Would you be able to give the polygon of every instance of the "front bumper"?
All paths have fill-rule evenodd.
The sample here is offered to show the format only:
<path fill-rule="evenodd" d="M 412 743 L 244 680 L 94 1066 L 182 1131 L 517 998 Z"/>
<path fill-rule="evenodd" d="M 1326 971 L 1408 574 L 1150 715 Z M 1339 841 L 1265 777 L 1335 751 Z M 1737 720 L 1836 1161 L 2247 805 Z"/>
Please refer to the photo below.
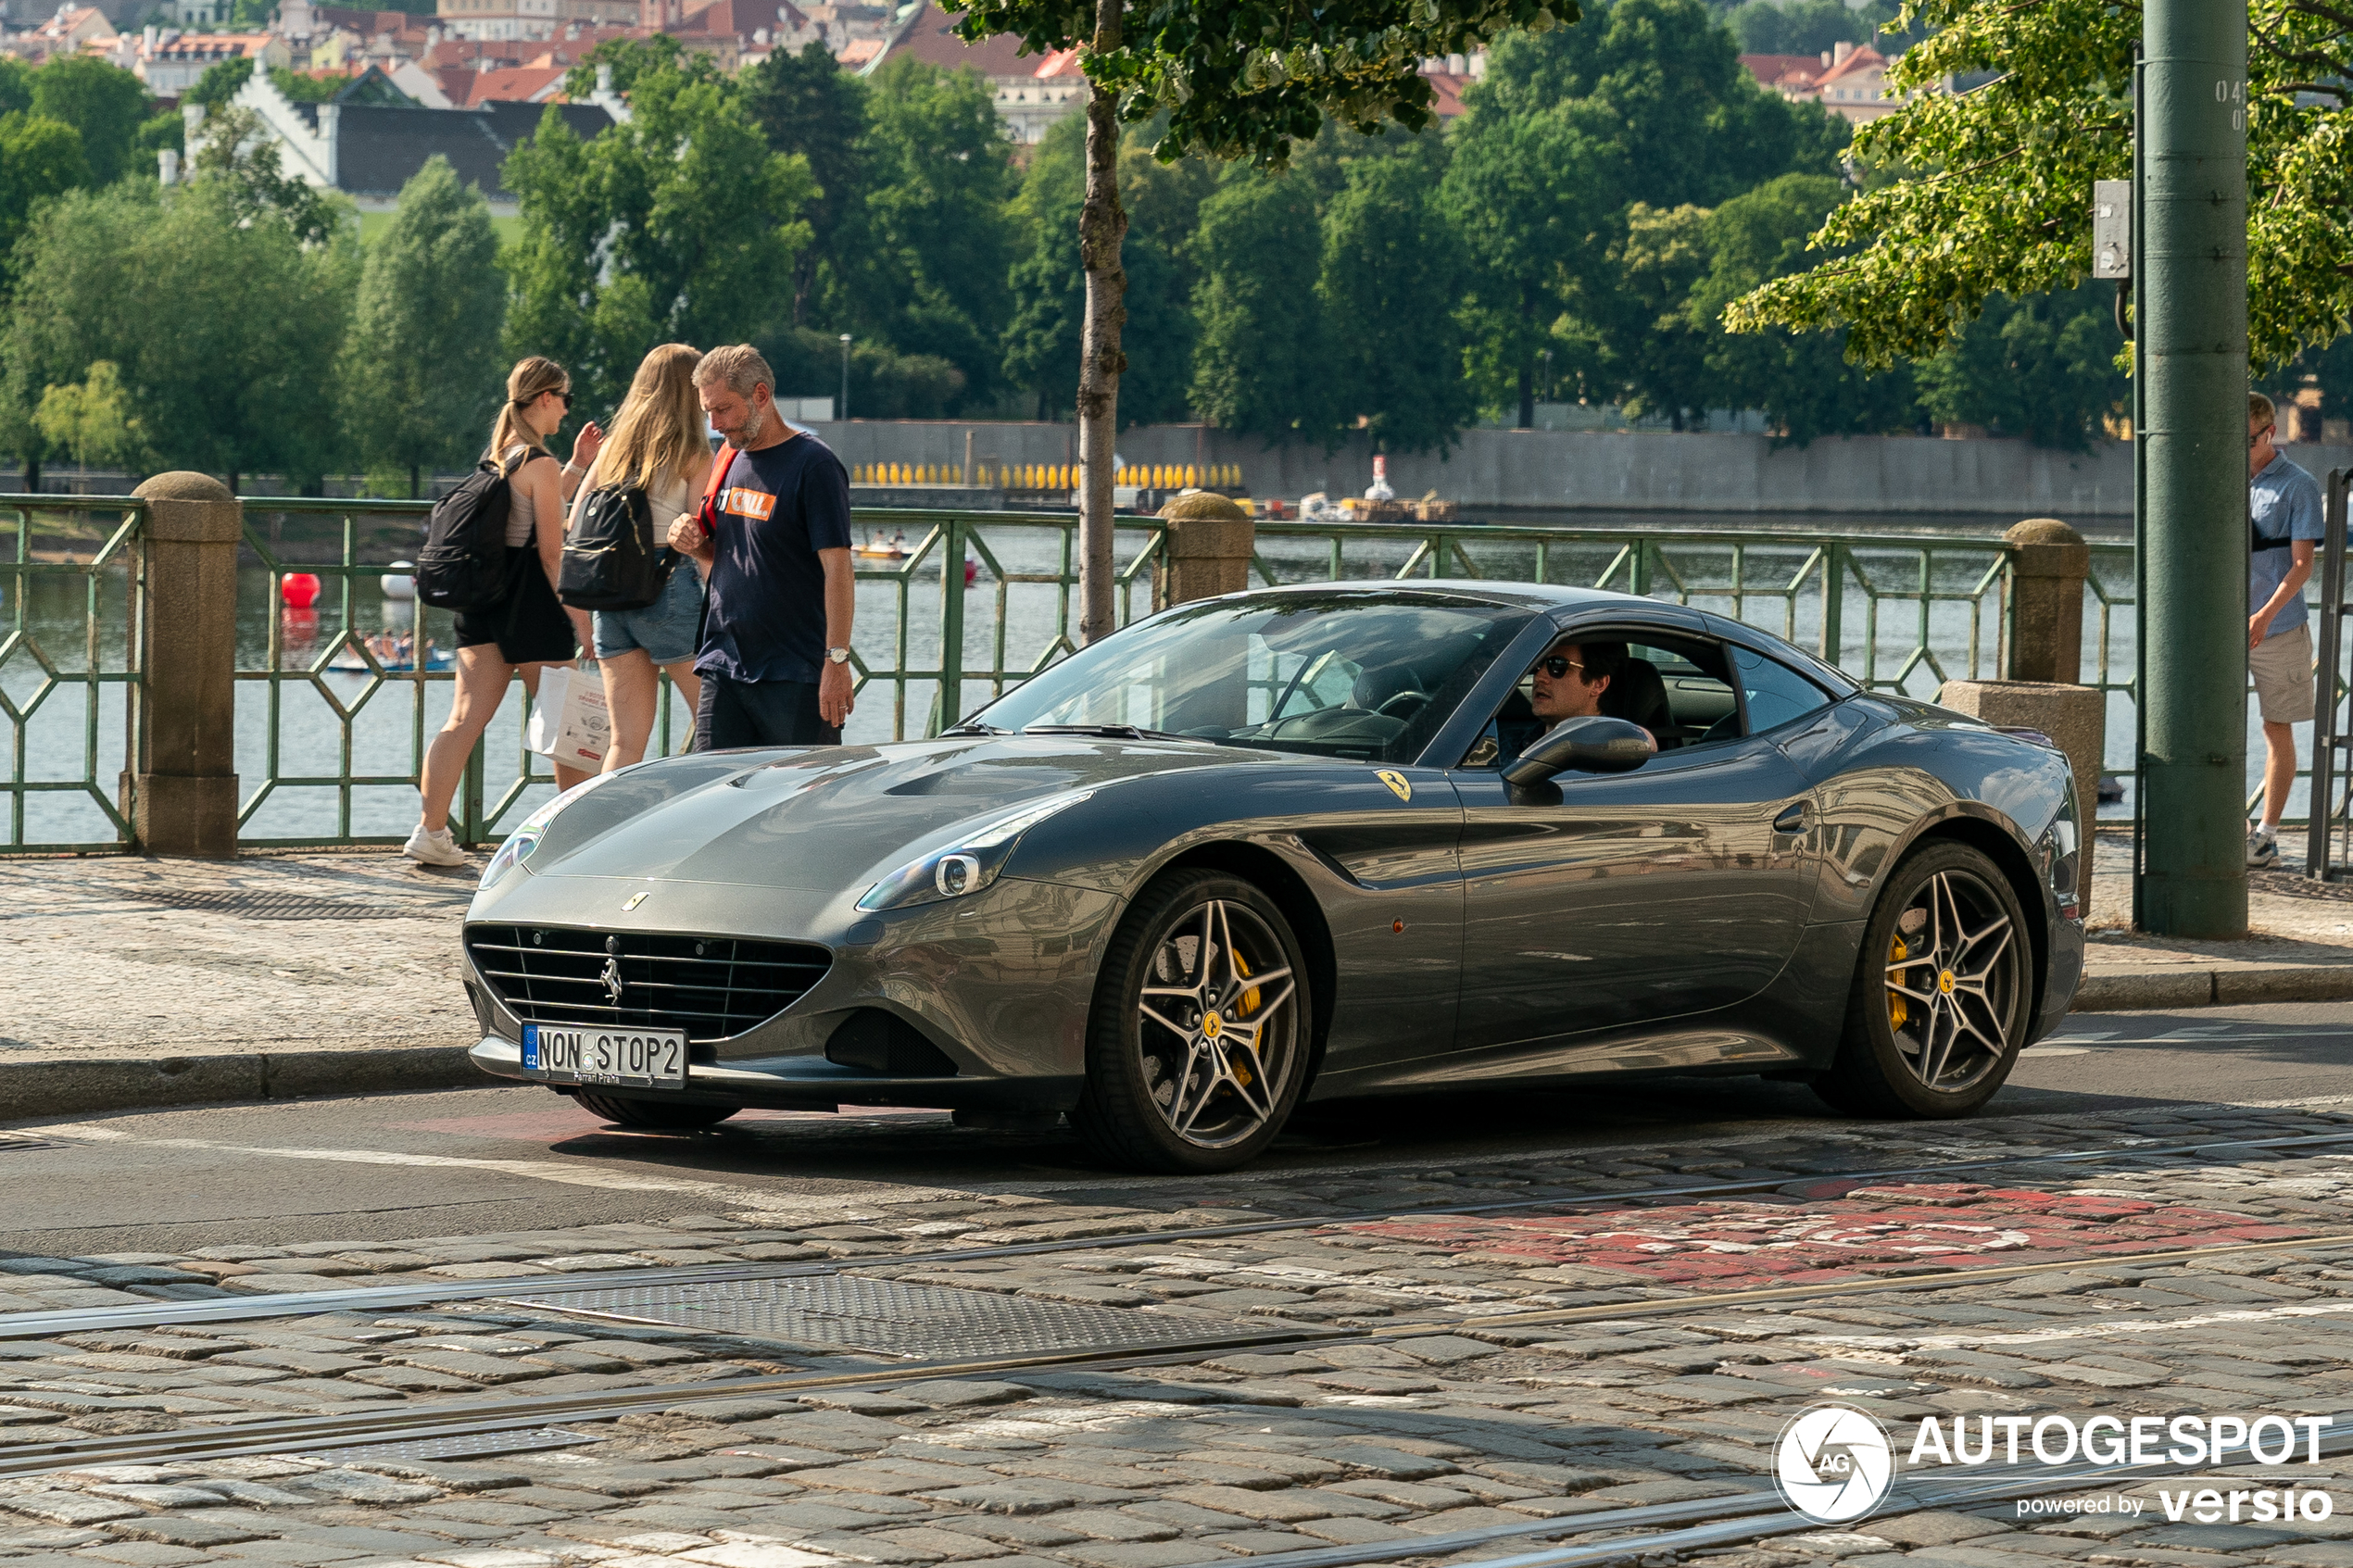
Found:
<path fill-rule="evenodd" d="M 969 897 L 873 915 L 855 909 L 855 896 L 734 884 L 626 882 L 616 879 L 512 875 L 476 900 L 468 922 L 815 944 L 831 953 L 830 968 L 805 994 L 772 1018 L 734 1036 L 691 1046 L 686 1090 L 612 1090 L 697 1102 L 798 1109 L 848 1103 L 988 1110 L 1067 1110 L 1084 1083 L 1086 1030 L 1101 949 L 1116 922 L 1120 900 L 1096 890 L 1005 877 Z M 829 1060 L 826 1047 L 853 1019 L 871 1026 L 877 1012 L 928 1042 L 926 1071 L 898 1073 Z M 521 1079 L 522 1020 L 488 984 L 469 954 L 466 977 L 484 1035 L 470 1055 L 478 1067 L 495 1076 Z M 625 910 L 630 896 L 651 887 L 654 896 Z"/>

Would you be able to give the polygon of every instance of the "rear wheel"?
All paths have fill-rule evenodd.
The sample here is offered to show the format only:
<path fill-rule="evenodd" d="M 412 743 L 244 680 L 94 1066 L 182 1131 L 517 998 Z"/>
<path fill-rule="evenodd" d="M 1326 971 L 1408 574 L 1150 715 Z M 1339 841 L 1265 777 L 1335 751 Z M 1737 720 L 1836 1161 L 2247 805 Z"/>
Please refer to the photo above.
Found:
<path fill-rule="evenodd" d="M 630 1127 L 672 1130 L 695 1130 L 711 1126 L 736 1114 L 741 1107 L 719 1106 L 614 1097 L 580 1090 L 573 1097 L 585 1109 L 609 1122 Z"/>
<path fill-rule="evenodd" d="M 2031 943 L 2017 894 L 1987 857 L 1969 846 L 1942 841 L 1918 851 L 1899 864 L 1869 922 L 1850 998 L 1841 1048 L 1831 1071 L 1813 1080 L 1816 1092 L 1835 1109 L 1857 1115 L 1950 1118 L 1972 1113 L 2000 1088 L 2024 1043 L 2032 1001 Z"/>
<path fill-rule="evenodd" d="M 1153 884 L 1130 909 L 1106 956 L 1090 1016 L 1087 1085 L 1071 1120 L 1091 1150 L 1108 1162 L 1131 1168 L 1194 1173 L 1232 1170 L 1259 1156 L 1280 1131 L 1303 1088 L 1312 1015 L 1303 956 L 1281 910 L 1257 887 L 1226 873 L 1189 870 Z"/>

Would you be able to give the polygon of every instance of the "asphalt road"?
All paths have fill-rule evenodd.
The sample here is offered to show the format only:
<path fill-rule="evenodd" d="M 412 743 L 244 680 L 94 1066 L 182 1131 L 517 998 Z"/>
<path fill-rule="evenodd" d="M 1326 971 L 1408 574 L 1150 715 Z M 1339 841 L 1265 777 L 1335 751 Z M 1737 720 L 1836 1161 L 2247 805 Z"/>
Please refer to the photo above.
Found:
<path fill-rule="evenodd" d="M 611 1130 L 565 1098 L 532 1086 L 450 1092 L 182 1109 L 17 1125 L 0 1143 L 0 1248 L 44 1254 L 166 1251 L 213 1245 L 420 1237 L 736 1210 L 790 1199 L 796 1209 L 924 1187 L 1053 1193 L 1069 1202 L 1157 1182 L 1095 1170 L 1070 1135 L 956 1131 L 943 1112 L 746 1113 L 704 1135 L 678 1135 Z M 1280 1172 L 1361 1169 L 1656 1141 L 1668 1133 L 1716 1140 L 1807 1123 L 1845 1126 L 1800 1085 L 1727 1078 L 1667 1080 L 1577 1091 L 1429 1095 L 1308 1107 L 1265 1163 Z M 2353 1096 L 2353 1003 L 2083 1015 L 2027 1054 L 1993 1106 L 1994 1113 L 2068 1113 L 2188 1102 L 2264 1103 Z"/>

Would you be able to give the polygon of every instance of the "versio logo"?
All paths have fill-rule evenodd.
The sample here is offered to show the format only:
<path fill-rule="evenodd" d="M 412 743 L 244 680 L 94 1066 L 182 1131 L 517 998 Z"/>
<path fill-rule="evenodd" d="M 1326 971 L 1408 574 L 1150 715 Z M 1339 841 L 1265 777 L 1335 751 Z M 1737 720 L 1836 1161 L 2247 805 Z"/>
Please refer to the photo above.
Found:
<path fill-rule="evenodd" d="M 1793 1511 L 1818 1524 L 1846 1523 L 1868 1514 L 1886 1495 L 1894 1472 L 1893 1447 L 1882 1426 L 1869 1413 L 1845 1405 L 1825 1404 L 1806 1408 L 1782 1429 L 1775 1449 L 1776 1481 L 1782 1497 Z"/>

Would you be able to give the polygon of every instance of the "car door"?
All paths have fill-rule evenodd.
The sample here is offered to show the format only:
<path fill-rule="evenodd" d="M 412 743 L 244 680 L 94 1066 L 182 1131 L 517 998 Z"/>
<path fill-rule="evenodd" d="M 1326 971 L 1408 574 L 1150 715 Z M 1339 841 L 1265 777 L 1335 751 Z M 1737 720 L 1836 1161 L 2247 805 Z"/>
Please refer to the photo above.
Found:
<path fill-rule="evenodd" d="M 1752 652 L 1718 638 L 1638 625 L 1596 627 L 1569 635 L 1611 636 L 1654 662 L 1677 719 L 1672 746 L 1628 774 L 1561 774 L 1557 804 L 1517 798 L 1478 746 L 1449 775 L 1464 806 L 1465 961 L 1457 1040 L 1461 1051 L 1518 1053 L 1593 1031 L 1737 1005 L 1769 984 L 1795 950 L 1816 887 L 1808 784 L 1767 731 L 1749 723 L 1747 689 L 1758 683 L 1735 661 Z M 1778 684 L 1756 701 L 1757 719 L 1780 717 L 1792 699 Z"/>

